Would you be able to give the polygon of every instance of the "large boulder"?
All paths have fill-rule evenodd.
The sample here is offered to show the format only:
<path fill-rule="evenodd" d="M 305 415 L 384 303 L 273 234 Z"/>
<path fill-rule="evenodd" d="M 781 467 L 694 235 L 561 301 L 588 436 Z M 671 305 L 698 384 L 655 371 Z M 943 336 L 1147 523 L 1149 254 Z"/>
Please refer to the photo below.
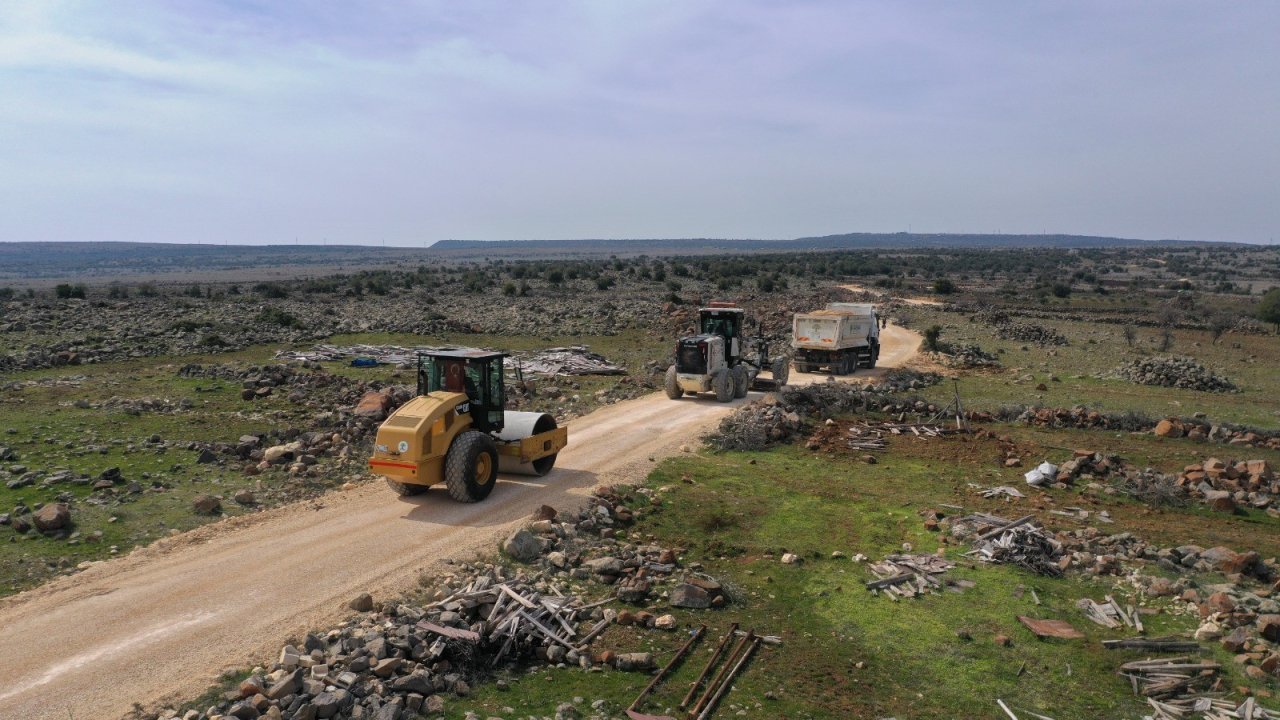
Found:
<path fill-rule="evenodd" d="M 546 541 L 536 536 L 526 529 L 519 529 L 506 539 L 502 545 L 502 551 L 510 557 L 520 562 L 527 563 L 535 561 L 542 553 L 546 547 Z"/>
<path fill-rule="evenodd" d="M 1256 622 L 1256 626 L 1260 634 L 1266 639 L 1272 642 L 1280 642 L 1280 614 L 1268 614 L 1258 616 Z"/>
<path fill-rule="evenodd" d="M 220 499 L 215 496 L 207 494 L 200 494 L 195 497 L 192 502 L 193 509 L 197 514 L 210 515 L 218 513 L 221 509 Z"/>
<path fill-rule="evenodd" d="M 381 421 L 386 418 L 392 402 L 390 394 L 376 391 L 365 392 L 354 409 L 355 415 Z"/>
<path fill-rule="evenodd" d="M 705 609 L 711 607 L 712 596 L 707 590 L 689 583 L 683 583 L 678 585 L 671 591 L 669 603 L 674 607 L 697 609 Z"/>
<path fill-rule="evenodd" d="M 33 515 L 33 522 L 36 528 L 42 532 L 55 531 L 69 527 L 71 523 L 71 515 L 69 506 L 63 503 L 51 503 L 36 511 Z"/>

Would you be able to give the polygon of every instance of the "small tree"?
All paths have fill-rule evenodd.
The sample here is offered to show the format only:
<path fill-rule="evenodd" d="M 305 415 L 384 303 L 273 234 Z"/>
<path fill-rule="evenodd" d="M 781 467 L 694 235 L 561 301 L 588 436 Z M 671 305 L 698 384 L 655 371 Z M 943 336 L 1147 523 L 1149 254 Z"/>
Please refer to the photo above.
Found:
<path fill-rule="evenodd" d="M 561 270 L 557 269 L 555 270 L 551 270 L 547 275 L 547 280 L 550 284 L 558 286 L 564 283 L 564 274 Z"/>
<path fill-rule="evenodd" d="M 1273 324 L 1277 332 L 1280 333 L 1280 287 L 1269 290 L 1263 297 L 1257 309 L 1256 317 L 1261 321 Z"/>
<path fill-rule="evenodd" d="M 1172 327 L 1168 326 L 1164 326 L 1161 330 L 1158 348 L 1159 352 L 1166 352 L 1172 348 L 1174 343 L 1174 337 Z"/>
<path fill-rule="evenodd" d="M 1216 345 L 1223 334 L 1234 326 L 1235 322 L 1234 318 L 1230 314 L 1223 312 L 1218 312 L 1211 315 L 1208 320 L 1208 326 L 1211 334 L 1212 344 Z"/>
<path fill-rule="evenodd" d="M 1064 283 L 1055 283 L 1052 287 L 1051 291 L 1054 296 L 1060 298 L 1066 298 L 1070 297 L 1072 290 L 1071 285 Z"/>
<path fill-rule="evenodd" d="M 1130 325 L 1126 325 L 1123 329 L 1123 336 L 1129 348 L 1133 348 L 1137 338 L 1137 333 L 1135 328 Z"/>
<path fill-rule="evenodd" d="M 950 279 L 943 277 L 935 280 L 933 284 L 933 291 L 938 294 L 948 295 L 954 293 L 956 290 L 956 286 Z"/>
<path fill-rule="evenodd" d="M 932 351 L 936 351 L 940 349 L 940 338 L 944 329 L 940 326 L 934 325 L 924 330 L 923 334 L 924 338 L 924 345 L 926 350 Z"/>

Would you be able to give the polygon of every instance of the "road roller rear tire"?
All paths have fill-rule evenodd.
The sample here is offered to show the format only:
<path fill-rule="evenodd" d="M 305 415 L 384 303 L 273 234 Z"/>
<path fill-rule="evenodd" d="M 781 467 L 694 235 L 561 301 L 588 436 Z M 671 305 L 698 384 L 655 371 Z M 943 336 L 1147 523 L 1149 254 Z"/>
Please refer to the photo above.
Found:
<path fill-rule="evenodd" d="M 387 485 L 398 495 L 403 497 L 420 495 L 428 490 L 428 486 L 422 485 L 402 483 L 396 481 L 389 478 L 385 478 Z"/>
<path fill-rule="evenodd" d="M 498 456 L 496 443 L 491 436 L 477 430 L 468 430 L 459 435 L 452 443 L 446 455 L 444 472 L 446 485 L 449 495 L 459 502 L 470 503 L 484 500 L 492 491 L 497 479 Z"/>

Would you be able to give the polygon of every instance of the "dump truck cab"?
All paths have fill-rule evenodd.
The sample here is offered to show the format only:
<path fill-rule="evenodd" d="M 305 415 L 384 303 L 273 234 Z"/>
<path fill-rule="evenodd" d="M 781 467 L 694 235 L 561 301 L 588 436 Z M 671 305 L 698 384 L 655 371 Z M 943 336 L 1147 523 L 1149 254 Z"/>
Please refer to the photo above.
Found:
<path fill-rule="evenodd" d="M 557 453 L 567 445 L 567 429 L 559 426 L 551 415 L 543 413 L 505 411 L 504 353 L 465 348 L 426 352 L 418 354 L 417 395 L 399 408 L 380 425 L 369 470 L 385 477 L 389 485 L 400 495 L 417 495 L 436 483 L 445 482 L 451 497 L 462 502 L 474 502 L 486 498 L 496 483 L 498 471 L 543 477 L 553 468 Z"/>

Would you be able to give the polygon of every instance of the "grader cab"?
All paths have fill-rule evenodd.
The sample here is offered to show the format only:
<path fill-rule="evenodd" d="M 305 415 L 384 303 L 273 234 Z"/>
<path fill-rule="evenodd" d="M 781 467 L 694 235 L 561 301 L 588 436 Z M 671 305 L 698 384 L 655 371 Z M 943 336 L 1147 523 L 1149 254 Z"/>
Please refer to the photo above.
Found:
<path fill-rule="evenodd" d="M 567 443 L 567 428 L 559 427 L 553 416 L 543 413 L 505 411 L 504 354 L 476 349 L 459 349 L 427 352 L 418 354 L 417 395 L 389 416 L 380 427 L 369 464 L 371 472 L 384 476 L 391 488 L 401 495 L 416 495 L 443 481 L 450 496 L 461 502 L 477 502 L 490 495 L 500 470 L 505 473 L 544 476 L 553 468 L 557 454 Z"/>

